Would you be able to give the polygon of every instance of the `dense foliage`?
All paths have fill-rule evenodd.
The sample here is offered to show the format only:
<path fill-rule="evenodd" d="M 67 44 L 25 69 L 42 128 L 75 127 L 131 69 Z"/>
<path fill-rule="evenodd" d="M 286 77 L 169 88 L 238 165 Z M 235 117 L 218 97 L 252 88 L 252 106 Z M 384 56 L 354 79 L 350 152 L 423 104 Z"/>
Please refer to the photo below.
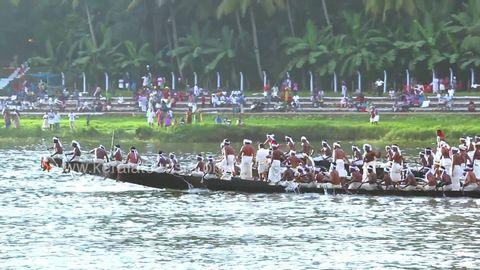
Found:
<path fill-rule="evenodd" d="M 6 0 L 0 2 L 0 38 L 1 63 L 5 65 L 30 59 L 34 65 L 53 72 L 65 71 L 71 79 L 85 71 L 91 81 L 100 80 L 104 72 L 109 72 L 111 77 L 116 78 L 127 71 L 136 76 L 145 72 L 145 67 L 148 63 L 156 74 L 168 75 L 173 71 L 192 83 L 194 70 L 198 75 L 202 85 L 213 84 L 217 70 L 223 75 L 223 81 L 238 88 L 239 72 L 243 72 L 247 81 L 246 87 L 259 89 L 262 84 L 262 70 L 266 71 L 273 84 L 288 72 L 306 88 L 308 71 L 312 71 L 318 83 L 327 89 L 331 88 L 332 73 L 336 72 L 339 79 L 354 80 L 358 70 L 370 81 L 382 76 L 385 69 L 398 81 L 403 80 L 406 68 L 421 81 L 428 81 L 434 67 L 439 75 L 446 76 L 449 67 L 453 68 L 461 79 L 467 81 L 469 70 L 480 66 L 480 0 L 372 0 L 352 1 L 313 0 L 71 0 Z"/>

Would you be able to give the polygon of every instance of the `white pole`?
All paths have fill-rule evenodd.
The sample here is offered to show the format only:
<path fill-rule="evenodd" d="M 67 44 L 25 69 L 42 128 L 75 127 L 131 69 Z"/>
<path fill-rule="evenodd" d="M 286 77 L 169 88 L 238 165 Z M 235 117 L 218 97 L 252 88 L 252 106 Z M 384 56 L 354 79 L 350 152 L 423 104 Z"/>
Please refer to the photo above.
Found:
<path fill-rule="evenodd" d="M 267 76 L 266 71 L 263 71 L 263 82 L 264 88 L 267 84 Z"/>
<path fill-rule="evenodd" d="M 360 92 L 362 92 L 361 76 L 361 74 L 358 70 L 357 72 L 358 80 L 357 84 L 358 82 L 358 87 L 357 87 Z"/>
<path fill-rule="evenodd" d="M 107 72 L 105 72 L 105 89 L 107 93 L 109 89 L 109 77 Z"/>
<path fill-rule="evenodd" d="M 243 72 L 240 72 L 240 90 L 243 94 L 244 88 L 244 81 Z"/>
<path fill-rule="evenodd" d="M 313 74 L 310 70 L 309 72 L 310 78 L 310 90 L 312 97 L 313 95 L 314 89 L 314 85 Z"/>
<path fill-rule="evenodd" d="M 408 89 L 410 85 L 410 74 L 408 68 L 406 71 L 406 81 L 407 79 L 406 83 Z"/>
<path fill-rule="evenodd" d="M 383 93 L 386 93 L 387 91 L 387 72 L 388 71 L 384 70 L 384 80 L 383 89 Z"/>
<path fill-rule="evenodd" d="M 219 72 L 215 73 L 217 74 L 217 89 L 220 89 L 221 87 L 221 82 L 220 73 Z"/>
<path fill-rule="evenodd" d="M 334 87 L 334 92 L 336 93 L 338 89 L 337 80 L 337 75 L 335 71 L 334 73 L 334 83 L 333 81 Z"/>
<path fill-rule="evenodd" d="M 450 74 L 450 88 L 454 88 L 453 83 L 453 76 L 454 78 L 453 71 L 453 70 L 450 66 L 449 70 Z"/>
<path fill-rule="evenodd" d="M 65 88 L 65 76 L 64 72 L 61 72 L 62 82 L 62 87 Z"/>
<path fill-rule="evenodd" d="M 290 78 L 290 75 L 288 71 L 286 74 L 287 78 Z"/>
<path fill-rule="evenodd" d="M 85 72 L 82 73 L 83 81 L 83 93 L 85 94 L 87 93 L 87 89 L 86 78 Z"/>
<path fill-rule="evenodd" d="M 436 76 L 435 69 L 432 69 L 432 85 L 435 80 Z"/>
<path fill-rule="evenodd" d="M 198 86 L 198 80 L 197 73 L 196 72 L 192 73 L 194 74 L 194 86 Z"/>
<path fill-rule="evenodd" d="M 471 73 L 471 86 L 475 85 L 475 74 L 473 68 L 470 69 Z"/>
<path fill-rule="evenodd" d="M 171 87 L 172 85 L 172 90 L 175 90 L 176 80 L 175 75 L 172 71 L 171 73 L 171 77 L 172 83 Z"/>

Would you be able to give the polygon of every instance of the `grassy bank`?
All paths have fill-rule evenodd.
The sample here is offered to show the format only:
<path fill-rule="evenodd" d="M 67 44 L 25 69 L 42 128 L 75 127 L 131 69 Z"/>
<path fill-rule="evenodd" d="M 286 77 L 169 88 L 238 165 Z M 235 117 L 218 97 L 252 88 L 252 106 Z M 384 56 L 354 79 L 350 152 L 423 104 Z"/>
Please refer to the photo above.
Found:
<path fill-rule="evenodd" d="M 188 142 L 205 143 L 218 142 L 225 138 L 235 141 L 240 141 L 244 138 L 250 138 L 256 141 L 263 141 L 266 133 L 275 133 L 279 139 L 286 135 L 292 136 L 297 141 L 301 135 L 307 136 L 312 141 L 319 141 L 323 139 L 360 142 L 366 141 L 379 144 L 398 142 L 399 143 L 420 144 L 431 143 L 435 137 L 435 129 L 441 129 L 445 131 L 449 140 L 456 141 L 459 136 L 463 134 L 471 135 L 480 134 L 480 121 L 478 116 L 434 113 L 421 115 L 382 115 L 380 125 L 372 126 L 368 121 L 368 114 L 343 115 L 261 116 L 244 116 L 245 127 L 218 125 L 214 124 L 213 116 L 205 116 L 203 122 L 186 126 L 179 126 L 166 128 L 148 127 L 144 117 L 134 116 L 129 117 L 99 116 L 92 118 L 88 127 L 84 118 L 76 121 L 76 130 L 70 132 L 67 120 L 62 121 L 60 131 L 45 131 L 41 129 L 42 120 L 37 118 L 27 118 L 22 120 L 20 129 L 0 129 L 0 144 L 12 144 L 39 143 L 42 139 L 49 140 L 53 136 L 60 136 L 65 142 L 74 139 L 95 143 L 99 141 L 109 142 L 114 129 L 117 141 L 174 142 Z"/>

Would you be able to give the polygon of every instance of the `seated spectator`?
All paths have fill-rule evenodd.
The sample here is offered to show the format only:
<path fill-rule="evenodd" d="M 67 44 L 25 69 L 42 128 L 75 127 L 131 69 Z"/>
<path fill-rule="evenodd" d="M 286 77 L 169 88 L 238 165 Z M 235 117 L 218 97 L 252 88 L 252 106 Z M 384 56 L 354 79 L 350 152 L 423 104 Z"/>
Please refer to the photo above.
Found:
<path fill-rule="evenodd" d="M 470 112 L 474 112 L 476 111 L 476 107 L 474 102 L 472 101 L 470 101 L 468 105 L 468 111 Z"/>

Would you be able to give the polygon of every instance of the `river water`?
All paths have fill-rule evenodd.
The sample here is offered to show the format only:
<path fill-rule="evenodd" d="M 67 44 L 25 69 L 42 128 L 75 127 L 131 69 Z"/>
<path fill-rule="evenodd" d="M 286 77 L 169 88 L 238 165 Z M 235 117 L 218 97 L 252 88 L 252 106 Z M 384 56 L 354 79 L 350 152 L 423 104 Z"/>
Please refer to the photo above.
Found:
<path fill-rule="evenodd" d="M 316 269 L 451 268 L 478 268 L 480 244 L 480 199 L 445 199 L 350 196 L 326 196 L 309 194 L 253 195 L 203 191 L 187 192 L 172 192 L 145 188 L 98 177 L 62 174 L 58 171 L 42 172 L 39 167 L 39 158 L 46 152 L 19 149 L 15 150 L 0 150 L 0 160 L 3 167 L 0 179 L 0 269 Z"/>

